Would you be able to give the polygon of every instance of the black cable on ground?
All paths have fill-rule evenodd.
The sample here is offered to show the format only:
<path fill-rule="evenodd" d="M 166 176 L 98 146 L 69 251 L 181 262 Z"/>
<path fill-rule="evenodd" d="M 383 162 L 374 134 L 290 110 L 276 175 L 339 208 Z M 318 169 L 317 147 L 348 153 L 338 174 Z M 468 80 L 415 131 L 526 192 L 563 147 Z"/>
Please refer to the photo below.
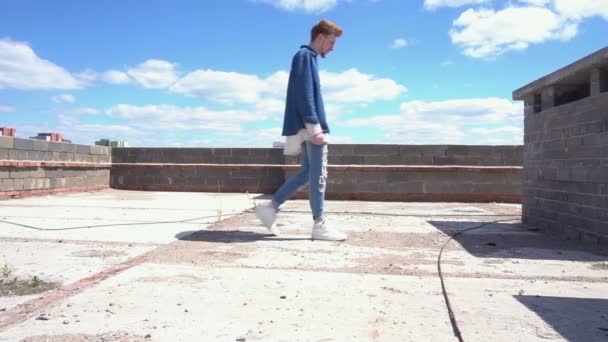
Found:
<path fill-rule="evenodd" d="M 40 231 L 61 231 L 70 230 L 87 229 L 104 227 L 123 226 L 146 225 L 162 224 L 179 223 L 184 223 L 193 221 L 203 219 L 232 216 L 242 214 L 242 211 L 237 213 L 216 215 L 210 216 L 199 217 L 188 219 L 172 221 L 164 221 L 142 222 L 120 223 L 111 224 L 95 225 L 82 226 L 59 228 L 42 228 L 19 223 L 4 220 L 0 220 L 0 223 L 5 223 L 25 228 L 32 229 Z"/>
<path fill-rule="evenodd" d="M 96 228 L 104 227 L 119 226 L 148 225 L 178 223 L 184 223 L 201 219 L 215 218 L 219 217 L 235 216 L 247 212 L 247 210 L 242 212 L 236 212 L 227 214 L 199 217 L 188 219 L 172 221 L 135 222 L 131 223 L 120 223 L 112 224 L 94 225 L 59 228 L 42 228 L 0 219 L 0 223 L 5 223 L 25 228 L 43 231 L 57 231 L 72 230 Z M 447 215 L 441 215 L 447 217 L 471 217 L 494 216 L 492 217 L 501 216 L 516 216 L 514 215 L 494 215 L 484 214 L 480 215 L 462 214 L 449 214 Z M 412 217 L 428 217 L 428 215 L 416 214 L 402 215 L 404 214 L 386 214 L 369 212 L 360 213 L 362 214 L 395 216 Z M 360 214 L 359 212 L 328 212 L 335 214 Z M 297 213 L 300 211 L 287 211 L 286 212 Z M 508 222 L 512 220 L 504 220 Z M 502 221 L 494 221 L 498 223 Z"/>
<path fill-rule="evenodd" d="M 444 298 L 455 337 L 461 342 L 464 342 L 461 332 L 448 296 L 443 275 L 441 267 L 441 263 L 442 255 L 444 250 L 451 241 L 457 236 L 469 231 L 479 229 L 492 224 L 504 222 L 511 222 L 517 219 L 506 219 L 504 220 L 500 220 L 489 222 L 487 222 L 477 226 L 462 230 L 452 235 L 445 243 L 442 247 L 439 254 L 437 262 L 438 273 L 440 278 L 443 296 Z"/>

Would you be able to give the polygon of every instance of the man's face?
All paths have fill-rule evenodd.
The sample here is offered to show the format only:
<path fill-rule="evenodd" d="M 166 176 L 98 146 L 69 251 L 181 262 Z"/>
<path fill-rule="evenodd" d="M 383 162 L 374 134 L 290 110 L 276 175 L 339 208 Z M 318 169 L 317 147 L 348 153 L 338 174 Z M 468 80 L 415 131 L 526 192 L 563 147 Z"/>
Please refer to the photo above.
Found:
<path fill-rule="evenodd" d="M 334 50 L 334 46 L 336 41 L 336 37 L 333 33 L 328 35 L 321 35 L 322 41 L 321 43 L 320 54 L 323 58 L 330 52 Z"/>

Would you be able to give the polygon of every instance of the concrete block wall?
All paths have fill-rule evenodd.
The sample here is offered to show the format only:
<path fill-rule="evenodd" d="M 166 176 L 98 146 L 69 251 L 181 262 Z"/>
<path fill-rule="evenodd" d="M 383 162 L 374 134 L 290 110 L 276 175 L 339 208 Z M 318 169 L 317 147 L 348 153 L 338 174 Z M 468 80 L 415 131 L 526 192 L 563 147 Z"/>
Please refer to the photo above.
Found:
<path fill-rule="evenodd" d="M 94 146 L 7 137 L 0 137 L 0 198 L 5 198 L 71 191 L 81 191 L 108 188 L 111 164 L 110 148 L 99 146 Z"/>
<path fill-rule="evenodd" d="M 329 198 L 375 200 L 455 201 L 488 202 L 520 202 L 522 146 L 479 146 L 457 145 L 330 145 L 328 158 L 329 172 L 327 193 Z M 288 157 L 287 164 L 298 164 L 296 158 Z M 290 177 L 295 171 L 288 171 L 285 177 Z M 305 197 L 305 191 L 301 191 L 298 197 Z"/>
<path fill-rule="evenodd" d="M 486 201 L 520 202 L 522 146 L 467 146 L 447 145 L 425 146 L 377 145 L 329 145 L 329 172 L 327 198 L 381 200 Z M 121 189 L 175 191 L 210 191 L 272 193 L 298 169 L 298 157 L 284 157 L 281 149 L 261 148 L 226 148 L 222 149 L 172 148 L 113 148 L 112 153 L 113 166 L 111 177 L 111 187 Z M 296 196 L 305 197 L 307 192 L 303 191 Z"/>
<path fill-rule="evenodd" d="M 280 149 L 247 148 L 112 148 L 113 165 L 110 184 L 113 188 L 135 190 L 178 191 L 233 192 L 271 192 L 284 182 L 284 173 L 282 168 L 284 159 Z"/>
<path fill-rule="evenodd" d="M 599 243 L 608 243 L 608 75 L 608 47 L 599 51 L 515 91 L 512 97 L 525 102 L 525 125 L 522 198 L 523 222 L 554 234 L 577 240 Z"/>
<path fill-rule="evenodd" d="M 479 166 L 521 166 L 523 157 L 522 152 L 522 146 L 484 146 L 462 145 L 401 145 L 379 144 L 331 144 L 329 148 L 328 162 L 332 165 L 431 165 L 439 166 L 444 165 Z M 286 157 L 287 164 L 299 164 L 298 157 Z"/>
<path fill-rule="evenodd" d="M 521 199 L 520 194 L 521 179 L 520 167 L 485 168 L 471 167 L 412 167 L 404 165 L 386 168 L 363 167 L 357 168 L 350 168 L 330 167 L 328 183 L 328 197 L 344 199 L 383 200 L 426 201 L 492 202 L 504 202 L 519 203 Z"/>
<path fill-rule="evenodd" d="M 284 160 L 281 149 L 253 148 L 138 148 L 132 147 L 130 148 L 114 148 L 112 152 L 113 163 L 154 163 L 177 164 L 199 163 L 206 164 L 283 164 Z"/>
<path fill-rule="evenodd" d="M 78 191 L 107 188 L 138 190 L 230 192 L 273 193 L 291 175 L 298 169 L 297 158 L 283 156 L 281 149 L 267 148 L 114 148 L 51 142 L 36 140 L 0 137 L 0 198 L 69 191 Z M 446 201 L 486 201 L 519 202 L 522 146 L 470 146 L 330 145 L 327 198 L 344 199 Z M 297 196 L 306 198 L 306 192 L 302 191 Z"/>

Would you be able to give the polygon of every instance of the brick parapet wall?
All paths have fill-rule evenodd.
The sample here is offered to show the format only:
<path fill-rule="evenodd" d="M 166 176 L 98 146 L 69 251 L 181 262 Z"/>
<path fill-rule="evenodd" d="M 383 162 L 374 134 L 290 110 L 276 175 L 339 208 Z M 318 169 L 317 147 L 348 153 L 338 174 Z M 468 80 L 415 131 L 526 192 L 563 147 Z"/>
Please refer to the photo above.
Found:
<path fill-rule="evenodd" d="M 461 201 L 479 201 L 520 202 L 522 146 L 465 146 L 447 145 L 425 146 L 375 145 L 329 145 L 329 174 L 327 198 L 332 199 Z M 115 148 L 112 152 L 113 164 L 111 180 L 111 187 L 124 189 L 175 191 L 208 191 L 272 193 L 299 168 L 297 157 L 283 157 L 281 149 L 240 148 L 212 149 L 169 149 Z M 300 192 L 297 197 L 305 197 L 305 192 Z M 353 165 L 358 159 L 362 163 Z"/>
<path fill-rule="evenodd" d="M 299 167 L 297 158 L 283 156 L 281 149 L 267 148 L 115 148 L 81 145 L 2 137 L 0 141 L 0 197 L 23 196 L 66 191 L 79 191 L 109 187 L 137 190 L 186 191 L 272 193 Z M 447 145 L 425 146 L 375 145 L 330 145 L 328 198 L 381 200 L 486 201 L 516 202 L 520 201 L 521 146 L 465 146 Z"/>
<path fill-rule="evenodd" d="M 114 148 L 112 151 L 112 162 L 117 163 L 153 163 L 176 164 L 279 164 L 283 164 L 284 160 L 282 150 L 278 149 L 248 148 Z"/>
<path fill-rule="evenodd" d="M 0 137 L 0 199 L 14 197 L 39 195 L 52 193 L 93 190 L 108 188 L 111 164 L 110 148 L 99 146 L 93 146 L 6 137 Z"/>
<path fill-rule="evenodd" d="M 328 162 L 333 165 L 420 165 L 432 166 L 451 165 L 476 166 L 522 166 L 522 146 L 491 146 L 457 145 L 408 145 L 370 144 L 360 145 L 332 144 L 329 149 Z M 295 165 L 299 162 L 297 157 L 285 157 L 286 163 Z"/>

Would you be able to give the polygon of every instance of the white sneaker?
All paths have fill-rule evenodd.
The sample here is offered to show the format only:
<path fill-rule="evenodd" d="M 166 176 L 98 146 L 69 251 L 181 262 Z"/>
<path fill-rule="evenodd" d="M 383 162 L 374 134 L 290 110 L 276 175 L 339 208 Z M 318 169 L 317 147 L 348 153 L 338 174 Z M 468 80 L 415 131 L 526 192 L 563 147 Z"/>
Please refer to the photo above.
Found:
<path fill-rule="evenodd" d="M 312 239 L 315 240 L 338 241 L 342 241 L 347 239 L 347 234 L 338 230 L 328 228 L 325 218 L 324 220 L 314 223 L 312 233 Z"/>
<path fill-rule="evenodd" d="M 270 205 L 264 205 L 262 206 L 258 206 L 255 211 L 258 218 L 263 224 L 269 230 L 271 234 L 275 235 L 279 235 L 280 233 L 279 229 L 277 228 L 275 223 L 277 210 Z"/>

